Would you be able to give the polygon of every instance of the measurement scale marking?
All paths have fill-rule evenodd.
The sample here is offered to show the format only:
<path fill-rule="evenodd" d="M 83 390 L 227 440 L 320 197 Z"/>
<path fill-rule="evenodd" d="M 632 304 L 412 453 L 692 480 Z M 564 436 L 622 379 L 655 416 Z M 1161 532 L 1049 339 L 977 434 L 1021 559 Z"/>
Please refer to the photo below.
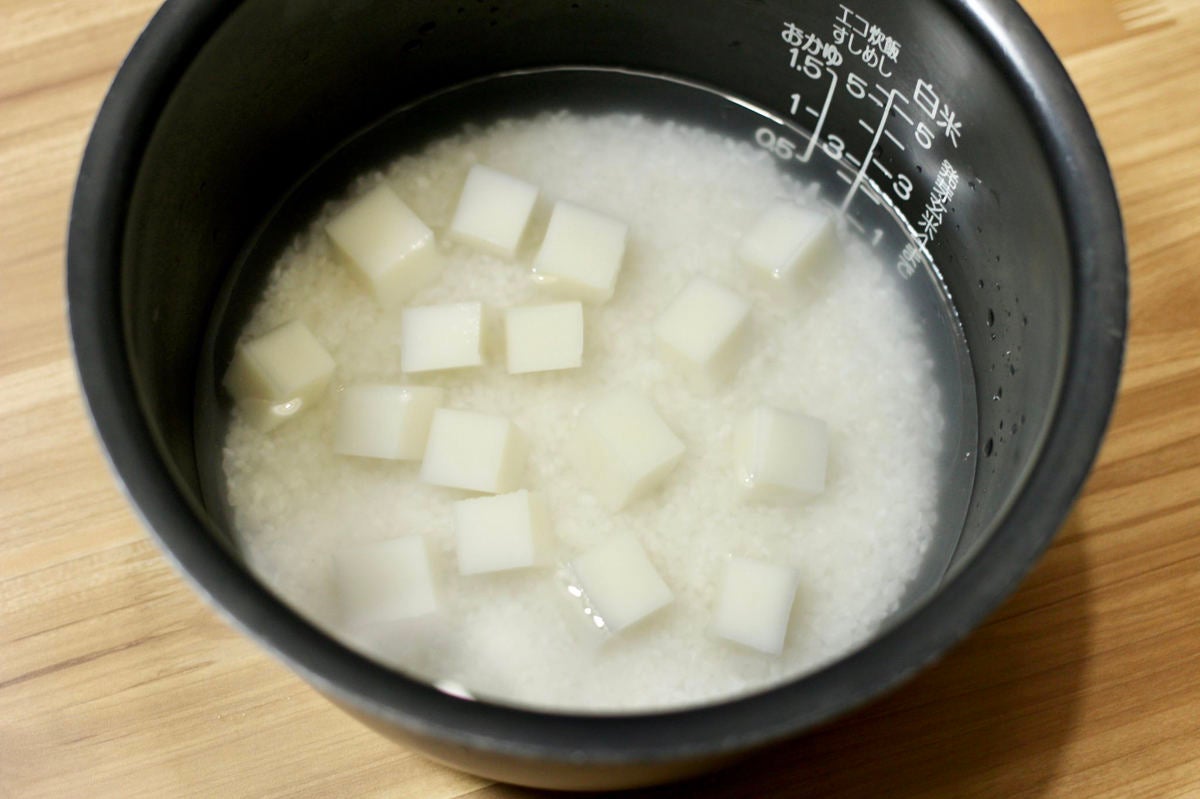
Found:
<path fill-rule="evenodd" d="M 905 145 L 900 142 L 897 138 L 888 131 L 885 130 L 884 132 L 887 137 L 898 147 L 903 151 L 907 151 Z"/>
<path fill-rule="evenodd" d="M 883 110 L 880 121 L 875 131 L 871 144 L 863 158 L 861 167 L 858 171 L 845 198 L 842 203 L 841 209 L 843 212 L 847 210 L 864 178 L 866 172 L 873 160 L 874 153 L 885 130 L 890 112 L 894 104 L 895 92 L 888 94 L 887 102 Z M 870 127 L 863 123 L 865 127 Z M 874 201 L 878 204 L 878 200 Z"/>
<path fill-rule="evenodd" d="M 796 157 L 802 163 L 808 163 L 819 140 L 838 81 L 838 75 L 827 67 L 827 72 L 830 76 L 830 84 L 816 125 L 809 139 L 808 145 L 803 155 Z"/>

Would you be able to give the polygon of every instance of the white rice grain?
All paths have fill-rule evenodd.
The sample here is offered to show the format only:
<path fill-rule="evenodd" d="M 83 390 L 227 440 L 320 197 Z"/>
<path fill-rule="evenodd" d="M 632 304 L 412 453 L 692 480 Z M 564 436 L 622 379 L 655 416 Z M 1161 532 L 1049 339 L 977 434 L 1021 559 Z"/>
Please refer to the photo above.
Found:
<path fill-rule="evenodd" d="M 416 482 L 416 465 L 340 457 L 331 452 L 333 398 L 266 436 L 235 418 L 225 445 L 225 470 L 238 533 L 255 572 L 280 595 L 334 635 L 411 674 L 463 684 L 474 694 L 517 704 L 564 709 L 646 709 L 699 703 L 761 688 L 812 669 L 863 643 L 893 610 L 919 566 L 933 531 L 943 420 L 928 347 L 895 282 L 863 244 L 852 247 L 845 269 L 811 296 L 798 300 L 756 288 L 731 255 L 739 235 L 777 197 L 802 198 L 801 186 L 782 175 L 769 154 L 705 131 L 628 115 L 586 117 L 559 112 L 463 132 L 355 182 L 348 199 L 385 179 L 441 237 L 470 164 L 483 162 L 541 186 L 543 194 L 526 248 L 514 264 L 447 243 L 445 278 L 414 298 L 414 305 L 478 299 L 497 308 L 542 297 L 527 269 L 551 200 L 564 197 L 629 221 L 629 250 L 613 301 L 587 313 L 584 369 L 509 377 L 497 357 L 486 368 L 409 381 L 446 386 L 450 406 L 509 415 L 531 438 L 527 486 L 545 494 L 564 560 L 623 529 L 635 531 L 677 596 L 673 605 L 646 623 L 608 641 L 588 628 L 579 608 L 550 570 L 461 579 L 455 571 L 450 503 L 464 494 Z M 337 385 L 365 379 L 403 379 L 399 370 L 399 313 L 383 313 L 333 259 L 320 231 L 335 202 L 280 260 L 247 335 L 299 317 L 307 323 L 338 361 Z M 661 492 L 615 515 L 604 511 L 563 461 L 563 442 L 576 414 L 591 396 L 625 385 L 649 395 L 689 449 Z M 729 389 L 713 397 L 697 397 L 654 356 L 652 322 L 693 273 L 710 275 L 753 300 L 751 353 Z M 826 494 L 798 508 L 746 505 L 733 478 L 729 434 L 736 416 L 763 401 L 827 419 L 832 432 L 830 475 Z M 356 636 L 340 631 L 330 557 L 340 547 L 415 533 L 424 535 L 438 571 L 443 610 L 438 618 Z M 791 562 L 802 576 L 785 651 L 778 659 L 743 651 L 706 633 L 720 561 L 731 554 Z"/>

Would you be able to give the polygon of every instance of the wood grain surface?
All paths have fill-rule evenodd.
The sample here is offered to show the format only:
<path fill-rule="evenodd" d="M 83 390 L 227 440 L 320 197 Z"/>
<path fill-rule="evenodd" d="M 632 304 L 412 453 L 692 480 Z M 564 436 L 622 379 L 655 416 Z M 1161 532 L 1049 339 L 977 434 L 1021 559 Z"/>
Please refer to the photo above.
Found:
<path fill-rule="evenodd" d="M 1127 364 L 1114 422 L 1084 495 L 1050 551 L 1017 593 L 961 646 L 904 688 L 838 724 L 698 782 L 647 793 L 653 796 L 1200 797 L 1200 211 L 1200 3 L 1195 0 L 1031 0 L 1027 5 L 1067 63 L 1095 119 L 1115 171 L 1129 237 L 1134 295 Z M 106 469 L 83 412 L 72 369 L 63 316 L 63 244 L 70 192 L 88 128 L 120 59 L 156 6 L 154 0 L 0 0 L 0 797 L 258 796 L 527 797 L 537 793 L 496 785 L 437 766 L 377 736 L 342 714 L 205 608 L 146 538 Z"/>

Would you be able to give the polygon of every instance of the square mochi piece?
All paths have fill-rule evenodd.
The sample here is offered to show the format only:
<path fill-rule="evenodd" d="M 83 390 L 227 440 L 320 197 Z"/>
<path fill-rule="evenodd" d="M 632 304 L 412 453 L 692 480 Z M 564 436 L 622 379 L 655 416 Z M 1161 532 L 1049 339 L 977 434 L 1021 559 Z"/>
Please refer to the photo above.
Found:
<path fill-rule="evenodd" d="M 543 556 L 550 535 L 548 515 L 543 500 L 537 493 L 522 490 L 513 493 L 458 501 L 453 504 L 458 566 L 460 574 L 467 575 L 511 570 L 537 565 Z"/>
<path fill-rule="evenodd" d="M 692 385 L 703 391 L 713 391 L 732 377 L 739 365 L 747 329 L 750 309 L 749 302 L 729 288 L 707 277 L 695 276 L 659 317 L 654 328 L 660 358 L 680 369 Z"/>
<path fill-rule="evenodd" d="M 505 313 L 505 328 L 507 371 L 512 374 L 568 369 L 581 366 L 583 347 L 583 305 L 578 301 L 544 305 L 508 308 Z"/>
<path fill-rule="evenodd" d="M 771 206 L 742 237 L 736 251 L 736 258 L 765 283 L 793 285 L 805 275 L 840 264 L 842 258 L 833 217 L 826 212 L 798 207 L 789 203 L 780 202 Z"/>
<path fill-rule="evenodd" d="M 829 446 L 829 428 L 822 420 L 799 413 L 793 413 L 766 406 L 759 406 L 740 419 L 735 425 L 733 434 L 737 477 L 751 500 L 767 501 L 789 497 L 804 498 L 824 492 Z"/>
<path fill-rule="evenodd" d="M 712 626 L 712 632 L 723 638 L 768 654 L 778 655 L 782 652 L 797 586 L 797 578 L 794 569 L 785 565 L 735 557 L 728 560 L 724 567 L 718 590 Z"/>
<path fill-rule="evenodd" d="M 441 408 L 434 413 L 420 475 L 422 481 L 435 485 L 485 493 L 499 494 L 516 490 L 524 476 L 527 445 L 523 434 L 511 421 L 504 417 L 474 412 Z"/>
<path fill-rule="evenodd" d="M 584 409 L 567 444 L 567 455 L 589 487 L 611 510 L 616 511 L 658 487 L 682 457 L 686 447 L 661 417 L 648 399 L 630 390 L 622 390 L 598 399 Z"/>
<path fill-rule="evenodd" d="M 357 628 L 422 616 L 434 612 L 437 605 L 433 574 L 424 542 L 420 536 L 412 535 L 382 542 L 345 548 L 335 554 L 336 587 L 344 622 Z"/>
<path fill-rule="evenodd" d="M 600 616 L 606 628 L 614 632 L 619 632 L 673 602 L 673 593 L 661 577 L 638 540 L 632 534 L 619 534 L 572 560 L 570 567 L 594 613 Z"/>
<path fill-rule="evenodd" d="M 469 170 L 450 228 L 451 236 L 466 243 L 505 257 L 512 257 L 518 249 L 538 194 L 535 186 L 487 166 L 475 165 Z"/>
<path fill-rule="evenodd" d="M 298 400 L 300 406 L 285 406 L 285 417 L 314 402 L 322 396 L 332 377 L 335 367 L 334 359 L 302 321 L 294 320 L 274 329 L 263 335 L 239 344 L 225 376 L 225 386 L 235 400 L 266 400 L 270 403 L 250 403 L 247 409 L 269 410 L 271 406 L 286 405 Z"/>
<path fill-rule="evenodd" d="M 545 236 L 533 264 L 534 276 L 555 293 L 595 304 L 604 303 L 612 297 L 624 255 L 628 228 L 625 222 L 566 201 L 558 201 L 554 206 Z"/>
<path fill-rule="evenodd" d="M 484 306 L 477 302 L 405 308 L 402 315 L 401 344 L 401 370 L 408 373 L 455 369 L 482 365 L 484 361 Z"/>
<path fill-rule="evenodd" d="M 420 460 L 423 456 L 433 415 L 444 399 L 444 389 L 433 387 L 378 384 L 359 384 L 346 387 L 341 393 L 334 428 L 334 452 L 345 455 L 394 460 Z"/>
<path fill-rule="evenodd" d="M 387 184 L 381 184 L 350 205 L 326 225 L 326 233 L 338 253 L 353 270 L 356 276 L 372 293 L 379 304 L 386 308 L 396 307 L 407 301 L 420 289 L 434 282 L 440 276 L 442 264 L 432 231 Z"/>

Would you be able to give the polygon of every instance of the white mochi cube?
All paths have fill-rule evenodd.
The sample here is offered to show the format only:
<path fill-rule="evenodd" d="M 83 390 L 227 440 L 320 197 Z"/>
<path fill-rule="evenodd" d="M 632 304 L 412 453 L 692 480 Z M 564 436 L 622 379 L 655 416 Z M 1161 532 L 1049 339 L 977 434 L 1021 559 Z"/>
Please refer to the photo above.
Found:
<path fill-rule="evenodd" d="M 468 173 L 450 228 L 450 234 L 457 239 L 497 254 L 510 257 L 515 254 L 525 230 L 538 193 L 536 187 L 497 170 L 481 165 L 474 165 Z"/>
<path fill-rule="evenodd" d="M 334 452 L 339 454 L 393 460 L 420 460 L 423 456 L 433 415 L 443 401 L 444 389 L 434 387 L 374 384 L 361 384 L 346 387 L 341 393 L 334 428 Z"/>
<path fill-rule="evenodd" d="M 326 233 L 337 251 L 383 307 L 396 307 L 408 300 L 420 289 L 435 281 L 442 270 L 441 258 L 437 251 L 433 233 L 388 185 L 381 184 L 348 207 L 326 225 Z"/>
<path fill-rule="evenodd" d="M 536 278 L 554 292 L 591 303 L 603 303 L 612 297 L 624 254 L 628 227 L 624 222 L 566 201 L 559 201 L 554 206 L 545 237 L 533 263 L 533 271 Z"/>
<path fill-rule="evenodd" d="M 505 313 L 505 332 L 508 373 L 513 374 L 577 368 L 582 364 L 583 338 L 583 310 L 580 301 L 555 304 L 508 308 Z"/>
<path fill-rule="evenodd" d="M 761 405 L 735 423 L 733 438 L 737 477 L 752 500 L 771 500 L 790 496 L 804 498 L 824 491 L 829 448 L 829 431 L 825 422 L 801 413 L 793 413 Z"/>
<path fill-rule="evenodd" d="M 755 276 L 772 285 L 784 284 L 793 285 L 802 277 L 840 264 L 842 258 L 833 217 L 825 212 L 802 208 L 783 202 L 771 206 L 743 236 L 737 248 L 736 257 L 744 265 L 750 268 Z"/>
<path fill-rule="evenodd" d="M 236 401 L 267 400 L 269 403 L 248 403 L 244 409 L 269 426 L 289 417 L 302 408 L 315 402 L 322 396 L 332 377 L 335 367 L 335 361 L 302 321 L 293 320 L 257 338 L 238 344 L 224 380 L 225 386 Z M 298 405 L 288 403 L 299 401 Z"/>
<path fill-rule="evenodd" d="M 477 302 L 406 308 L 402 316 L 401 343 L 401 367 L 404 372 L 411 373 L 478 366 L 484 363 L 484 306 Z"/>
<path fill-rule="evenodd" d="M 719 585 L 712 627 L 714 633 L 723 638 L 766 653 L 778 655 L 782 652 L 797 586 L 796 572 L 787 565 L 734 557 L 726 562 Z"/>
<path fill-rule="evenodd" d="M 335 554 L 336 587 L 343 618 L 352 627 L 362 627 L 416 617 L 432 613 L 437 607 L 433 575 L 423 539 L 414 535 L 372 544 L 346 548 Z"/>
<path fill-rule="evenodd" d="M 623 390 L 601 398 L 585 408 L 567 443 L 567 455 L 592 491 L 612 510 L 618 510 L 656 488 L 681 459 L 686 447 L 659 415 L 650 401 L 634 392 Z"/>
<path fill-rule="evenodd" d="M 540 495 L 522 490 L 513 493 L 458 501 L 453 506 L 459 572 L 464 575 L 503 571 L 534 566 L 541 560 L 550 535 L 548 514 Z"/>
<path fill-rule="evenodd" d="M 618 534 L 573 560 L 570 566 L 593 612 L 601 617 L 606 628 L 614 632 L 619 632 L 672 602 L 673 593 L 658 573 L 642 546 L 635 537 L 629 534 Z"/>
<path fill-rule="evenodd" d="M 695 276 L 659 317 L 654 328 L 660 357 L 680 369 L 694 386 L 704 391 L 712 391 L 730 379 L 739 366 L 747 330 L 750 307 L 749 302 L 732 290 L 706 276 Z"/>
<path fill-rule="evenodd" d="M 485 493 L 503 493 L 517 490 L 524 475 L 527 445 L 523 434 L 513 423 L 504 417 L 474 412 L 441 408 L 434 413 L 420 474 L 421 480 L 430 484 Z"/>

